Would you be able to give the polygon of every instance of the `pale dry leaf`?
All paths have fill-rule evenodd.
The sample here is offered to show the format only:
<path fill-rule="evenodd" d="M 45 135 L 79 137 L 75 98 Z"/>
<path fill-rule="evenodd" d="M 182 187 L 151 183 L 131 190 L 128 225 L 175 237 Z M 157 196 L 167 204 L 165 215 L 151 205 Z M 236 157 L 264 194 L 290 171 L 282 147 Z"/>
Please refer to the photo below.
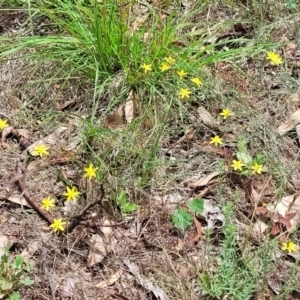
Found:
<path fill-rule="evenodd" d="M 125 117 L 128 124 L 130 124 L 132 121 L 136 112 L 135 113 L 136 97 L 134 90 L 131 90 L 129 93 L 128 97 L 127 97 L 124 109 Z"/>
<path fill-rule="evenodd" d="M 300 122 L 300 110 L 298 110 L 296 111 L 288 117 L 288 119 L 277 128 L 277 130 L 278 134 L 282 135 L 296 127 Z"/>
<path fill-rule="evenodd" d="M 295 196 L 295 194 L 294 194 L 282 198 L 282 199 L 278 201 L 273 204 L 271 203 L 266 206 L 269 212 L 273 213 L 277 213 L 281 215 L 281 216 L 285 216 L 289 210 L 290 207 L 294 200 Z"/>
<path fill-rule="evenodd" d="M 90 248 L 88 257 L 87 262 L 87 267 L 90 267 L 102 261 L 112 250 L 108 241 L 107 241 L 99 235 L 97 234 L 93 234 L 88 242 Z"/>
<path fill-rule="evenodd" d="M 34 156 L 33 153 L 34 148 L 37 146 L 44 145 L 48 146 L 53 145 L 57 142 L 59 138 L 61 133 L 67 129 L 67 127 L 62 127 L 64 126 L 57 128 L 55 131 L 44 138 L 39 140 L 32 144 L 27 148 L 27 150 L 30 154 Z"/>
<path fill-rule="evenodd" d="M 120 268 L 116 273 L 112 275 L 106 280 L 102 281 L 95 285 L 93 285 L 93 287 L 100 288 L 104 288 L 115 283 L 117 281 L 118 281 L 121 276 L 123 272 L 122 268 L 121 270 Z"/>
<path fill-rule="evenodd" d="M 48 137 L 43 138 L 44 143 L 47 144 L 51 145 L 55 145 L 60 136 L 62 132 L 68 129 L 67 127 L 66 127 L 63 126 L 59 127 L 52 133 L 47 136 Z"/>
<path fill-rule="evenodd" d="M 203 107 L 199 107 L 197 110 L 200 119 L 203 123 L 205 125 L 210 128 L 215 129 L 219 126 L 218 125 L 209 112 Z"/>
<path fill-rule="evenodd" d="M 63 280 L 58 289 L 58 291 L 60 295 L 63 299 L 66 298 L 73 297 L 75 288 L 76 288 L 76 283 L 80 281 L 79 279 L 74 277 L 74 276 L 69 275 L 68 277 Z"/>
<path fill-rule="evenodd" d="M 5 247 L 9 244 L 9 238 L 7 236 L 0 233 L 0 257 L 3 253 L 3 251 Z"/>
<path fill-rule="evenodd" d="M 208 176 L 203 177 L 196 181 L 189 184 L 189 186 L 193 188 L 205 186 L 214 178 L 220 174 L 219 172 L 214 172 L 207 175 Z"/>
<path fill-rule="evenodd" d="M 299 124 L 295 126 L 296 133 L 297 133 L 298 140 L 300 143 L 300 124 Z"/>
<path fill-rule="evenodd" d="M 15 193 L 11 194 L 8 198 L 7 196 L 7 200 L 9 200 L 11 202 L 21 205 L 28 207 L 31 207 L 29 203 L 26 200 L 26 199 L 19 194 Z"/>
<path fill-rule="evenodd" d="M 91 236 L 91 237 L 88 243 L 90 247 L 89 252 L 89 254 L 87 262 L 87 266 L 89 267 L 93 265 L 102 261 L 108 254 L 112 252 L 112 247 L 114 247 L 114 245 L 115 239 L 112 238 L 113 232 L 113 228 L 114 227 L 110 226 L 115 224 L 115 222 L 107 218 L 103 220 L 103 225 L 100 229 L 102 234 L 101 236 L 97 234 Z"/>
<path fill-rule="evenodd" d="M 24 258 L 25 263 L 28 263 L 30 259 L 35 253 L 36 252 L 40 249 L 41 249 L 42 245 L 41 241 L 34 241 L 32 242 L 27 244 L 26 248 L 23 250 L 21 254 Z"/>
<path fill-rule="evenodd" d="M 161 300 L 169 300 L 169 298 L 163 290 L 148 279 L 145 278 L 140 275 L 140 272 L 138 266 L 130 261 L 129 259 L 123 259 L 124 264 L 128 267 L 129 271 L 133 274 L 137 282 L 147 290 L 152 292 L 155 296 L 157 298 Z"/>

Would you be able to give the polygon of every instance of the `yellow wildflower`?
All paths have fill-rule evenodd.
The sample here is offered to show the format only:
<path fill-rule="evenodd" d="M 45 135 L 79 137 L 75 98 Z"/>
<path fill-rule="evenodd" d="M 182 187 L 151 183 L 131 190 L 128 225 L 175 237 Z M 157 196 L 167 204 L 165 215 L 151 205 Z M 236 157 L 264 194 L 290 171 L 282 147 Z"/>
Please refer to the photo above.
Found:
<path fill-rule="evenodd" d="M 188 74 L 183 70 L 179 70 L 181 71 L 177 71 L 178 76 L 179 74 L 181 81 L 183 78 L 184 77 Z"/>
<path fill-rule="evenodd" d="M 47 211 L 51 210 L 50 209 L 55 207 L 55 199 L 53 199 L 49 197 L 46 198 L 41 201 L 42 203 L 42 204 L 41 208 L 46 210 Z"/>
<path fill-rule="evenodd" d="M 223 140 L 217 135 L 215 136 L 212 138 L 211 137 L 210 144 L 214 144 L 216 146 L 221 145 L 223 144 Z"/>
<path fill-rule="evenodd" d="M 233 115 L 233 113 L 228 109 L 223 109 L 221 113 L 220 112 L 220 116 L 223 116 L 223 119 L 226 120 L 226 118 Z"/>
<path fill-rule="evenodd" d="M 54 232 L 60 231 L 64 231 L 65 230 L 64 226 L 66 223 L 67 222 L 63 222 L 61 218 L 59 219 L 54 218 L 53 223 L 50 225 L 51 226 L 49 227 L 54 229 Z"/>
<path fill-rule="evenodd" d="M 231 165 L 230 165 L 235 171 L 239 170 L 242 171 L 242 169 L 245 165 L 242 161 L 238 160 L 233 160 Z"/>
<path fill-rule="evenodd" d="M 67 185 L 66 190 L 67 190 L 64 194 L 63 192 L 63 196 L 67 197 L 67 200 L 66 201 L 68 202 L 72 200 L 76 201 L 80 194 L 80 193 L 77 189 L 77 188 L 73 186 L 71 190 Z"/>
<path fill-rule="evenodd" d="M 253 169 L 252 173 L 254 174 L 258 173 L 256 174 L 260 174 L 264 171 L 263 167 L 264 166 L 257 163 L 256 163 L 252 166 L 251 167 L 252 171 Z"/>
<path fill-rule="evenodd" d="M 144 63 L 144 65 L 143 63 L 140 67 L 145 70 L 143 71 L 146 73 L 151 71 L 152 70 L 151 65 L 152 64 L 148 64 L 148 65 Z"/>
<path fill-rule="evenodd" d="M 161 71 L 162 72 L 166 71 L 171 68 L 170 67 L 168 64 L 164 63 L 163 62 L 159 68 Z"/>
<path fill-rule="evenodd" d="M 180 92 L 179 93 L 179 97 L 180 95 L 181 99 L 188 98 L 190 97 L 191 91 L 190 92 L 188 88 L 181 88 Z"/>
<path fill-rule="evenodd" d="M 35 146 L 32 152 L 33 157 L 34 156 L 38 156 L 42 157 L 44 155 L 49 155 L 49 151 L 48 153 L 49 148 L 48 148 L 43 144 Z"/>
<path fill-rule="evenodd" d="M 267 52 L 267 59 L 270 60 L 271 65 L 278 65 L 283 63 L 283 61 L 279 54 L 278 54 L 274 52 Z"/>
<path fill-rule="evenodd" d="M 289 240 L 288 242 L 284 243 L 282 243 L 282 245 L 281 249 L 284 251 L 288 251 L 288 253 L 295 252 L 297 252 L 297 248 L 296 244 Z"/>
<path fill-rule="evenodd" d="M 190 80 L 199 87 L 201 84 L 202 86 L 202 84 L 201 80 L 197 77 L 193 78 Z"/>
<path fill-rule="evenodd" d="M 93 164 L 90 163 L 88 167 L 84 169 L 85 171 L 84 177 L 88 177 L 89 181 L 90 180 L 94 177 L 96 178 L 96 171 L 98 170 L 98 166 L 97 168 L 94 168 Z"/>
<path fill-rule="evenodd" d="M 175 60 L 175 59 L 170 56 L 169 56 L 165 58 L 166 62 L 170 65 L 174 64 Z"/>
<path fill-rule="evenodd" d="M 8 127 L 9 127 L 9 126 L 6 120 L 4 120 L 0 118 L 0 131 Z"/>

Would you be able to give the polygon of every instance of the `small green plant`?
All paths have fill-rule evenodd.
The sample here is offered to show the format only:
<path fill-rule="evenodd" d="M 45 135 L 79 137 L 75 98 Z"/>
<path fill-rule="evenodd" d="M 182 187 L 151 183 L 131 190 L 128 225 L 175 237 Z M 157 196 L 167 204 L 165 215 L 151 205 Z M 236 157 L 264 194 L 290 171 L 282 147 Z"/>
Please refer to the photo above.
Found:
<path fill-rule="evenodd" d="M 189 206 L 189 212 L 182 208 L 177 208 L 173 214 L 172 219 L 173 225 L 177 228 L 184 230 L 189 226 L 192 224 L 193 220 L 192 214 L 190 213 L 202 213 L 204 209 L 204 200 L 202 199 L 195 198 L 189 203 L 188 208 Z"/>
<path fill-rule="evenodd" d="M 216 270 L 212 271 L 210 267 L 207 271 L 200 275 L 200 284 L 209 295 L 218 299 L 246 300 L 250 299 L 256 287 L 256 277 L 248 266 L 247 262 L 243 259 L 238 251 L 238 246 L 236 238 L 236 227 L 233 222 L 233 203 L 229 202 L 224 208 L 225 222 L 223 230 L 224 238 L 220 252 L 220 261 Z"/>
<path fill-rule="evenodd" d="M 291 10 L 295 10 L 297 8 L 298 4 L 297 5 L 297 0 L 285 0 L 284 6 L 288 9 Z"/>
<path fill-rule="evenodd" d="M 127 202 L 127 197 L 125 191 L 121 191 L 117 199 L 117 202 L 121 210 L 122 216 L 126 216 L 129 213 L 136 211 L 137 207 L 137 205 L 133 203 L 129 202 Z"/>
<path fill-rule="evenodd" d="M 33 266 L 32 264 L 24 264 L 24 257 L 21 255 L 16 256 L 14 260 L 10 261 L 8 254 L 9 248 L 10 250 L 10 245 L 8 245 L 4 248 L 4 252 L 0 259 L 0 296 L 7 296 L 9 300 L 15 300 L 20 299 L 20 295 L 16 290 L 20 289 L 23 285 L 28 286 L 33 284 L 34 280 L 28 277 L 24 277 L 26 273 L 32 270 Z"/>

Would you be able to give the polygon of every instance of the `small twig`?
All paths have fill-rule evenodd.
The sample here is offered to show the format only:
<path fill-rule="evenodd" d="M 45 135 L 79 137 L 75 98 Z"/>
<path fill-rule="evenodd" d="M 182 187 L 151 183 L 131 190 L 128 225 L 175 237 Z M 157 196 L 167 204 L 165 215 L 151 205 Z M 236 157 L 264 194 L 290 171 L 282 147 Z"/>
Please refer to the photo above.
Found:
<path fill-rule="evenodd" d="M 31 196 L 30 195 L 26 189 L 25 180 L 25 176 L 20 166 L 17 166 L 16 176 L 12 179 L 15 179 L 15 182 L 17 182 L 23 195 L 27 201 L 49 224 L 52 224 L 53 222 L 53 216 L 45 210 L 43 210 L 35 199 Z"/>
<path fill-rule="evenodd" d="M 79 226 L 82 221 L 83 217 L 88 210 L 94 206 L 102 202 L 102 201 L 104 197 L 104 190 L 103 185 L 100 186 L 101 192 L 101 194 L 100 199 L 97 200 L 87 205 L 86 206 L 79 214 L 74 217 L 72 222 L 69 225 L 67 229 L 67 232 L 71 233 L 78 224 Z"/>

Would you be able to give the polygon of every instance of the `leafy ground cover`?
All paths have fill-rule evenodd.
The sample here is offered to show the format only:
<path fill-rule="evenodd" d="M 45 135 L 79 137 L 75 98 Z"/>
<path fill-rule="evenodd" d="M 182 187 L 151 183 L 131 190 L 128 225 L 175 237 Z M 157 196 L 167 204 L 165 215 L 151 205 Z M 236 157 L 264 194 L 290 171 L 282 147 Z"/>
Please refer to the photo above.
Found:
<path fill-rule="evenodd" d="M 85 1 L 55 0 L 17 1 L 0 1 L 0 69 L 1 73 L 0 114 L 1 152 L 0 192 L 1 206 L 0 248 L 1 252 L 0 297 L 14 299 L 299 299 L 299 221 L 300 200 L 298 189 L 300 184 L 298 154 L 300 133 L 299 90 L 299 6 L 296 1 L 119 1 L 115 0 Z"/>

